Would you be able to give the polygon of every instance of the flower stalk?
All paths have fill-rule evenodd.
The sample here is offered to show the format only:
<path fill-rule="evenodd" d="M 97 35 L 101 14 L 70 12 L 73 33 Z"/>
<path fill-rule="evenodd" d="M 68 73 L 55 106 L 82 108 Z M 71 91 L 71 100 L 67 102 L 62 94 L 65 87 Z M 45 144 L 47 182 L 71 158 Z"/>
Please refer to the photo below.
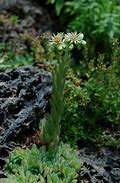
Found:
<path fill-rule="evenodd" d="M 53 80 L 53 85 L 52 96 L 50 102 L 51 107 L 51 111 L 47 118 L 44 118 L 39 122 L 42 123 L 41 132 L 41 139 L 42 143 L 48 147 L 54 147 L 59 143 L 60 131 L 61 127 L 60 123 L 63 115 L 64 109 L 64 90 L 66 75 L 67 70 L 69 66 L 70 56 L 70 51 L 76 43 L 77 44 L 82 44 L 83 40 L 83 34 L 71 33 L 64 35 L 62 34 L 64 33 L 58 33 L 57 35 L 53 35 L 50 41 L 50 46 L 52 46 L 57 55 L 57 62 L 52 72 Z"/>

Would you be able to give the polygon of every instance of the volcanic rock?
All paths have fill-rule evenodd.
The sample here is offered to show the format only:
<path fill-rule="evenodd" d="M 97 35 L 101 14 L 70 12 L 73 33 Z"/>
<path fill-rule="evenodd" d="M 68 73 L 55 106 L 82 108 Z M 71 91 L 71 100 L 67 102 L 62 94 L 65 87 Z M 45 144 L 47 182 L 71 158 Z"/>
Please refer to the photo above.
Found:
<path fill-rule="evenodd" d="M 12 150 L 15 145 L 16 140 L 14 139 L 20 138 L 20 140 L 22 139 L 23 135 L 24 134 L 31 129 L 32 131 L 37 126 L 38 126 L 40 120 L 44 115 L 47 112 L 49 112 L 49 99 L 51 94 L 52 88 L 52 83 L 51 74 L 43 70 L 31 67 L 19 67 L 21 68 L 13 69 L 9 70 L 3 73 L 0 73 L 0 166 L 9 152 L 10 151 Z"/>

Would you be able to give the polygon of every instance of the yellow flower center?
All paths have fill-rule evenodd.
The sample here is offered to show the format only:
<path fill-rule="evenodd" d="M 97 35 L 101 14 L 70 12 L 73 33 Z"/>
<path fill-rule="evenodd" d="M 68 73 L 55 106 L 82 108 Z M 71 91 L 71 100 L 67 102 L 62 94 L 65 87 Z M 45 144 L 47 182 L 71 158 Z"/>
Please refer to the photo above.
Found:
<path fill-rule="evenodd" d="M 57 44 L 61 43 L 62 39 L 61 35 L 55 35 L 52 37 L 52 41 Z"/>

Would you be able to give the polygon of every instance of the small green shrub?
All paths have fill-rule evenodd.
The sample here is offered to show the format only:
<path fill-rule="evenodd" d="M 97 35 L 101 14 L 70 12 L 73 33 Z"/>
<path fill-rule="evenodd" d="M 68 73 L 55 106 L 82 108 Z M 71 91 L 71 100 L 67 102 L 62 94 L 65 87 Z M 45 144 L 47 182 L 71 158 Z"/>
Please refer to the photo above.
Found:
<path fill-rule="evenodd" d="M 86 67 L 86 73 L 87 79 L 85 80 L 76 79 L 73 73 L 66 82 L 65 95 L 65 108 L 64 117 L 62 121 L 61 133 L 61 137 L 63 141 L 73 144 L 82 139 L 86 140 L 87 139 L 91 139 L 95 138 L 104 130 L 109 127 L 115 126 L 119 124 L 120 116 L 120 73 L 120 47 L 116 45 L 113 52 L 111 64 L 108 66 L 104 65 L 102 55 L 98 59 L 98 63 L 96 66 L 96 61 L 92 60 L 92 62 L 88 63 Z M 81 74 L 81 67 L 79 71 Z M 79 74 L 78 72 L 78 76 L 80 76 Z"/>
<path fill-rule="evenodd" d="M 120 35 L 119 30 L 120 25 L 119 24 L 119 20 L 120 16 L 119 7 L 116 0 L 110 0 L 112 1 L 106 0 L 96 0 L 98 1 L 90 0 L 87 1 L 85 0 L 80 1 L 75 0 L 73 1 L 68 1 L 65 3 L 66 7 L 66 12 L 71 14 L 73 18 L 69 25 L 72 30 L 80 30 L 89 35 L 86 36 L 90 36 L 92 38 L 93 34 L 97 39 L 98 36 L 102 36 L 103 35 L 108 37 L 106 38 L 113 38 L 115 34 L 116 35 Z"/>
<path fill-rule="evenodd" d="M 113 38 L 119 38 L 120 40 L 120 8 L 119 3 L 115 0 L 78 0 L 67 1 L 61 0 L 49 0 L 49 2 L 54 3 L 56 8 L 55 8 L 57 13 L 59 16 L 60 21 L 62 25 L 61 27 L 63 27 L 64 23 L 67 30 L 68 31 L 78 31 L 84 32 L 86 40 L 90 43 L 89 49 L 91 53 L 91 54 L 96 56 L 97 52 L 104 53 L 106 53 L 106 59 L 110 58 L 111 52 L 111 43 Z M 68 25 L 66 27 L 66 21 Z"/>
<path fill-rule="evenodd" d="M 80 162 L 77 151 L 72 149 L 69 145 L 60 143 L 56 148 L 57 149 L 50 149 L 46 150 L 46 149 L 43 145 L 39 150 L 35 145 L 30 149 L 23 150 L 22 148 L 18 148 L 14 151 L 11 154 L 9 159 L 6 163 L 5 169 L 6 171 L 6 175 L 8 175 L 8 178 L 1 179 L 1 183 L 7 183 L 8 181 L 12 183 L 64 183 L 77 183 L 77 179 L 78 175 L 77 171 L 80 170 Z"/>
<path fill-rule="evenodd" d="M 107 135 L 105 134 L 103 134 L 97 138 L 97 141 L 100 145 L 114 148 L 119 149 L 120 149 L 120 137 L 113 137 L 111 134 Z"/>
<path fill-rule="evenodd" d="M 109 66 L 101 65 L 96 68 L 93 72 L 90 79 L 85 83 L 85 87 L 88 92 L 91 99 L 91 104 L 89 108 L 91 108 L 92 112 L 95 114 L 94 117 L 95 121 L 98 121 L 105 124 L 109 126 L 114 125 L 119 123 L 120 115 L 120 89 L 119 70 L 119 60 L 116 61 Z"/>
<path fill-rule="evenodd" d="M 63 141 L 68 142 L 73 145 L 80 139 L 85 139 L 90 137 L 90 136 L 89 132 L 85 131 L 85 129 L 88 130 L 88 126 L 86 126 L 85 122 L 85 118 L 87 118 L 86 113 L 85 115 L 85 110 L 87 110 L 87 107 L 90 100 L 89 96 L 86 91 L 84 91 L 79 85 L 75 85 L 78 84 L 77 79 L 74 78 L 75 83 L 72 82 L 74 81 L 68 80 L 66 81 L 65 94 L 65 104 L 64 115 L 62 120 L 61 131 L 61 137 Z"/>

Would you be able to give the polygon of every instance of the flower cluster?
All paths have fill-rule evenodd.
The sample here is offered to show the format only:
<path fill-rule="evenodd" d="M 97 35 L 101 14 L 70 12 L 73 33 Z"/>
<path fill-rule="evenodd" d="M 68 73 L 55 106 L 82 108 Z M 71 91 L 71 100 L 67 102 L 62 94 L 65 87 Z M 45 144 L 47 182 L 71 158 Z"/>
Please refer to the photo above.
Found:
<path fill-rule="evenodd" d="M 84 45 L 87 43 L 85 42 L 87 41 L 83 40 L 84 36 L 82 33 L 72 32 L 70 33 L 65 34 L 63 33 L 58 33 L 55 35 L 54 33 L 50 41 L 50 44 L 55 45 L 59 47 L 59 49 L 62 49 L 65 48 L 68 44 L 69 48 L 73 48 L 73 45 L 77 44 L 75 45 L 79 45 L 78 44 Z"/>

